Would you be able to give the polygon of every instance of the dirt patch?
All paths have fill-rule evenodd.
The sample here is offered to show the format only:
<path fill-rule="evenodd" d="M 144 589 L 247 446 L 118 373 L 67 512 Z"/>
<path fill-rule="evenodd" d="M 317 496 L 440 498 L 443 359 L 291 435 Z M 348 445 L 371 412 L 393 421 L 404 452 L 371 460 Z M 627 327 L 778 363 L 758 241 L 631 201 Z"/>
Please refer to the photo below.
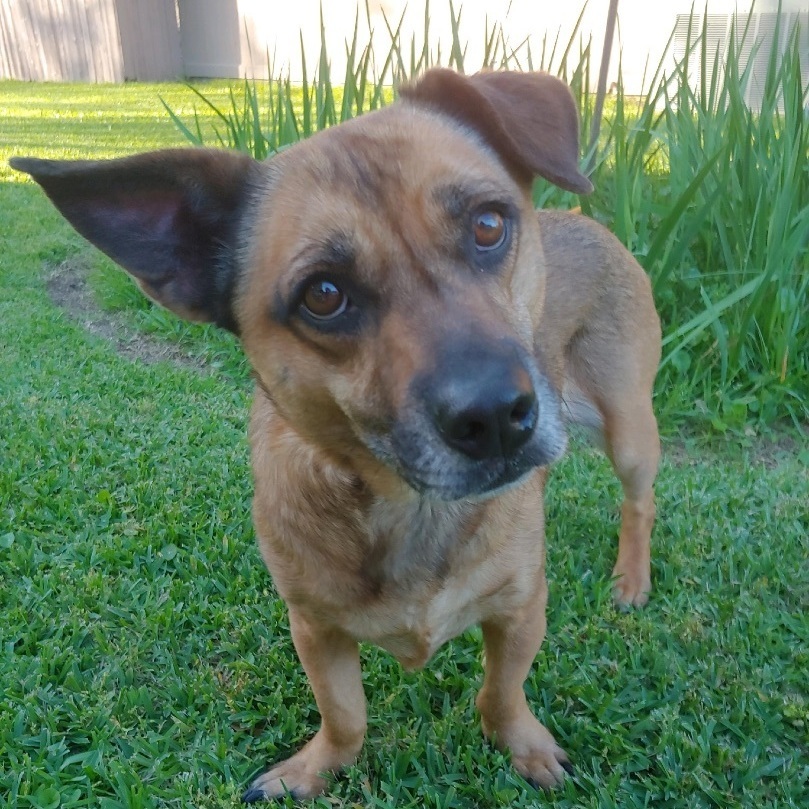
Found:
<path fill-rule="evenodd" d="M 780 424 L 770 427 L 764 434 L 758 435 L 753 433 L 741 439 L 735 436 L 724 438 L 718 435 L 698 435 L 684 439 L 667 439 L 663 441 L 662 452 L 664 460 L 676 467 L 696 466 L 707 458 L 716 458 L 720 463 L 727 459 L 746 459 L 745 462 L 771 469 L 776 469 L 789 459 L 799 458 L 806 452 L 809 424 L 796 425 L 792 424 Z"/>
<path fill-rule="evenodd" d="M 137 330 L 120 314 L 104 311 L 98 304 L 88 280 L 88 267 L 79 261 L 72 260 L 61 263 L 50 272 L 46 282 L 47 290 L 51 301 L 88 332 L 111 343 L 120 355 L 130 360 L 151 364 L 159 362 L 169 362 L 181 367 L 204 371 L 205 365 L 174 344 Z"/>
<path fill-rule="evenodd" d="M 804 425 L 797 434 L 793 432 L 779 432 L 765 438 L 761 438 L 756 442 L 754 458 L 756 462 L 761 464 L 770 470 L 779 466 L 785 457 L 798 457 L 806 446 L 805 439 L 809 432 L 809 425 Z"/>

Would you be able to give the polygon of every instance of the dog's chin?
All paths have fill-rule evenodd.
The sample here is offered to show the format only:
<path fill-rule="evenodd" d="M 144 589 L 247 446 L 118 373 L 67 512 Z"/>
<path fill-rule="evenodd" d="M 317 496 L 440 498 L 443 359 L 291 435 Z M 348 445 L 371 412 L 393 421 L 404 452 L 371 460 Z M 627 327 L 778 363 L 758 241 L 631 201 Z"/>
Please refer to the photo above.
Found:
<path fill-rule="evenodd" d="M 365 443 L 378 460 L 394 470 L 399 477 L 421 497 L 448 502 L 464 500 L 482 501 L 493 498 L 520 485 L 538 468 L 549 465 L 561 457 L 566 447 L 566 435 L 563 430 L 543 438 L 537 436 L 513 456 L 475 460 L 467 457 L 440 442 L 425 440 L 414 435 L 399 435 L 397 440 L 366 437 Z"/>
<path fill-rule="evenodd" d="M 400 474 L 410 487 L 423 497 L 445 502 L 470 501 L 483 501 L 491 499 L 521 485 L 537 467 L 533 466 L 520 471 L 504 468 L 500 474 L 458 474 L 454 476 L 449 475 L 432 479 L 417 470 L 401 469 Z"/>

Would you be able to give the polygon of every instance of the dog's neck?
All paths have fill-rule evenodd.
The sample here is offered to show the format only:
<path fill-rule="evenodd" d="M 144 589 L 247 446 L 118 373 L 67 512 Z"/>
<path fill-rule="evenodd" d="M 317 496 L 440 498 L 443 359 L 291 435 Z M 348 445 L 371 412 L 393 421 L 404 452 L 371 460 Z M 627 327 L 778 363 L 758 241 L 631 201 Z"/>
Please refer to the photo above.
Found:
<path fill-rule="evenodd" d="M 370 545 L 366 560 L 366 575 L 381 588 L 387 584 L 400 584 L 414 575 L 443 580 L 458 544 L 471 542 L 484 517 L 487 504 L 465 501 L 449 503 L 418 496 L 408 500 L 391 501 L 384 498 L 375 498 L 367 512 L 366 524 Z"/>

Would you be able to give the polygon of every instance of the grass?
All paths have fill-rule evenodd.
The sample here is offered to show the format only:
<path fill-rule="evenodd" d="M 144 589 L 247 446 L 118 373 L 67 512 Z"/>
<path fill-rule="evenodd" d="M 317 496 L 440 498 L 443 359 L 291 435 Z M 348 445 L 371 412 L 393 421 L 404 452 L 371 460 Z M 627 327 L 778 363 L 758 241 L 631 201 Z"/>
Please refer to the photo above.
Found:
<path fill-rule="evenodd" d="M 131 304 L 131 290 L 104 279 L 120 278 L 70 230 L 33 186 L 4 169 L 8 157 L 21 152 L 54 157 L 111 156 L 183 142 L 158 99 L 192 116 L 190 91 L 177 85 L 96 87 L 0 84 L 0 421 L 0 793 L 9 807 L 195 808 L 232 807 L 251 776 L 312 733 L 319 720 L 291 644 L 284 612 L 254 545 L 249 513 L 250 487 L 245 429 L 251 382 L 232 342 Z M 809 569 L 809 453 L 795 432 L 765 442 L 737 432 L 726 441 L 667 442 L 658 488 L 659 518 L 654 540 L 654 598 L 644 611 L 621 613 L 610 604 L 609 573 L 614 557 L 618 488 L 602 456 L 583 448 L 556 468 L 548 496 L 549 634 L 526 686 L 531 703 L 578 765 L 575 779 L 558 792 L 539 795 L 512 773 L 505 758 L 482 744 L 472 701 L 481 678 L 479 634 L 471 631 L 442 649 L 424 673 L 407 674 L 383 652 L 369 646 L 362 652 L 371 723 L 362 758 L 316 806 L 479 807 L 803 807 L 809 804 Z M 131 322 L 221 361 L 212 372 L 127 361 L 51 303 L 44 287 L 51 268 L 63 262 L 88 262 L 101 277 L 98 288 Z M 229 88 L 215 83 L 201 89 L 220 108 L 229 104 Z M 216 116 L 199 107 L 200 126 L 210 133 Z M 683 427 L 682 417 L 668 416 L 669 433 Z"/>
<path fill-rule="evenodd" d="M 184 146 L 185 140 L 168 119 L 159 100 L 160 96 L 182 115 L 193 115 L 195 97 L 182 85 L 140 83 L 120 85 L 105 85 L 1 82 L 3 126 L 0 130 L 0 147 L 7 156 L 26 148 L 43 157 L 86 159 L 91 156 L 101 158 L 122 156 L 138 150 Z M 213 80 L 197 86 L 216 104 L 223 105 L 230 96 L 230 84 Z M 0 167 L 0 179 L 14 179 L 5 159 Z M 202 115 L 203 132 L 212 124 L 213 116 Z"/>

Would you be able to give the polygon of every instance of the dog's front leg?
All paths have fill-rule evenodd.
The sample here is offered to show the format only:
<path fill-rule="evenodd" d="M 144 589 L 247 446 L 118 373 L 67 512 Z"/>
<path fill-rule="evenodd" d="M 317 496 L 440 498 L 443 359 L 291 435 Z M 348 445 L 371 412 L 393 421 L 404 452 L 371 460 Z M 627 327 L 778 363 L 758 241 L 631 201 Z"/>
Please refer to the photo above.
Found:
<path fill-rule="evenodd" d="M 327 785 L 325 774 L 336 771 L 354 762 L 362 746 L 366 729 L 366 706 L 362 683 L 358 643 L 340 630 L 319 625 L 290 608 L 290 621 L 294 645 L 310 682 L 321 717 L 321 727 L 314 737 L 294 756 L 275 765 L 255 780 L 243 795 L 243 801 L 248 802 L 277 798 L 289 794 L 296 799 L 311 798 L 321 793 Z"/>
<path fill-rule="evenodd" d="M 534 598 L 518 612 L 495 617 L 482 623 L 485 654 L 485 669 L 484 682 L 476 703 L 481 716 L 483 732 L 497 747 L 511 751 L 513 764 L 519 773 L 535 786 L 549 787 L 562 783 L 565 771 L 572 772 L 572 767 L 566 754 L 558 745 L 552 735 L 534 716 L 527 704 L 523 686 L 546 631 L 545 611 L 547 598 L 547 587 L 543 570 L 538 575 L 539 580 Z"/>

